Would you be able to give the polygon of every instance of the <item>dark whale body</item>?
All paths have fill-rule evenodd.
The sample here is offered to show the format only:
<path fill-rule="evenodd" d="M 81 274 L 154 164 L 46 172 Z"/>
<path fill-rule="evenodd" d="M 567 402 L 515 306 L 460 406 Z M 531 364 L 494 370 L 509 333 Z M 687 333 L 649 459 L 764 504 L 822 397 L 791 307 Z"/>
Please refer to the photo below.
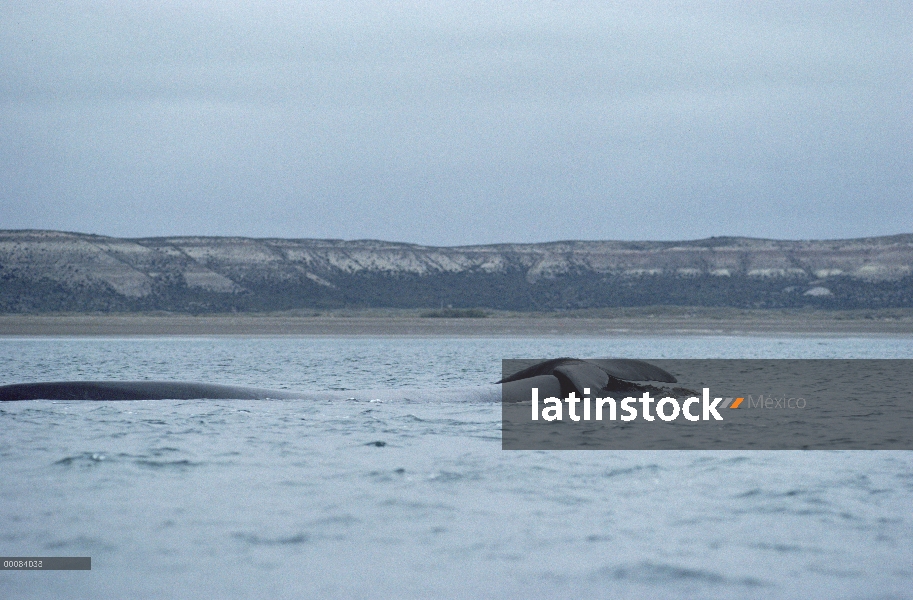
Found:
<path fill-rule="evenodd" d="M 302 394 L 288 391 L 236 386 L 187 382 L 147 381 L 65 381 L 53 382 L 24 383 L 0 386 L 0 401 L 33 400 L 39 399 L 58 400 L 147 400 L 170 399 L 267 399 L 300 398 Z"/>
<path fill-rule="evenodd" d="M 571 391 L 581 395 L 605 391 L 635 391 L 649 389 L 632 382 L 641 381 L 677 382 L 675 377 L 662 369 L 644 361 L 624 359 L 587 359 L 559 358 L 536 363 L 505 377 L 497 383 L 502 384 L 502 399 L 509 402 L 529 401 L 532 387 L 540 389 L 540 397 L 567 396 Z M 278 399 L 303 398 L 303 393 L 293 391 L 189 382 L 149 381 L 61 381 L 50 382 L 24 383 L 0 386 L 0 401 L 35 400 L 98 400 L 229 399 Z"/>

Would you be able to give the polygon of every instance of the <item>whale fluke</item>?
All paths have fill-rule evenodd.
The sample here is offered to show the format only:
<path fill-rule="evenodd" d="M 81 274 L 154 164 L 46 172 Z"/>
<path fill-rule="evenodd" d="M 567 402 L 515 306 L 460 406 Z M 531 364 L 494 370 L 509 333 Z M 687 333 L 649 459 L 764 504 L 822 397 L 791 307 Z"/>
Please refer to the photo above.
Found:
<path fill-rule="evenodd" d="M 611 377 L 627 381 L 655 381 L 669 383 L 677 383 L 676 377 L 662 369 L 645 361 L 632 359 L 578 359 L 565 357 L 543 361 L 510 375 L 506 376 L 497 383 L 505 383 L 540 375 L 551 375 L 559 367 L 565 369 L 572 366 L 577 369 L 585 369 L 589 372 L 593 372 L 587 367 L 580 367 L 580 365 L 594 365 Z"/>
<path fill-rule="evenodd" d="M 668 383 L 677 383 L 677 379 L 670 373 L 648 362 L 632 359 L 586 359 L 586 362 L 591 363 L 599 367 L 612 377 L 628 381 L 654 381 Z"/>
<path fill-rule="evenodd" d="M 677 383 L 676 377 L 666 371 L 645 361 L 629 359 L 589 359 L 559 358 L 539 362 L 506 376 L 497 383 L 502 384 L 502 402 L 522 402 L 530 400 L 533 387 L 538 390 L 539 398 L 554 397 L 565 397 L 573 391 L 581 397 L 588 394 L 596 395 L 600 392 L 650 390 L 650 386 L 645 387 L 631 382 L 650 381 L 669 383 Z"/>
<path fill-rule="evenodd" d="M 583 394 L 583 390 L 588 389 L 595 391 L 604 389 L 610 381 L 610 377 L 605 371 L 594 364 L 587 362 L 581 362 L 561 365 L 555 368 L 553 373 L 565 386 L 570 385 Z"/>
<path fill-rule="evenodd" d="M 137 400 L 184 399 L 269 399 L 300 398 L 301 394 L 288 391 L 248 387 L 187 382 L 149 381 L 61 381 L 53 382 L 24 383 L 0 386 L 0 401 L 33 400 Z"/>
<path fill-rule="evenodd" d="M 509 382 L 502 384 L 502 402 L 509 402 L 514 403 L 526 401 L 530 401 L 532 388 L 537 388 L 541 399 L 552 397 L 564 397 L 561 383 L 558 378 L 553 375 L 539 375 L 528 378 Z"/>

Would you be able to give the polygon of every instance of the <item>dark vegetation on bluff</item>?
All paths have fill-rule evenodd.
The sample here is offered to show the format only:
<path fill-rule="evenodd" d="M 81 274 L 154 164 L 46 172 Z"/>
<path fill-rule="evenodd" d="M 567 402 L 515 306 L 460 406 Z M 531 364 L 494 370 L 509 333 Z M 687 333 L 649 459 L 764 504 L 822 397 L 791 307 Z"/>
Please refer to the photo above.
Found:
<path fill-rule="evenodd" d="M 191 313 L 273 311 L 296 309 L 371 308 L 375 307 L 433 309 L 422 316 L 473 317 L 485 316 L 481 308 L 523 311 L 540 311 L 661 305 L 755 308 L 790 308 L 857 309 L 913 307 L 913 277 L 881 282 L 861 282 L 848 277 L 828 279 L 829 296 L 805 296 L 803 283 L 745 277 L 680 277 L 653 275 L 624 277 L 580 273 L 529 283 L 523 273 L 450 273 L 421 276 L 410 274 L 364 274 L 337 281 L 335 289 L 319 285 L 307 279 L 279 284 L 259 283 L 239 292 L 219 292 L 190 288 L 181 282 L 162 281 L 148 295 L 138 298 L 120 295 L 109 285 L 102 282 L 67 284 L 47 279 L 29 280 L 0 272 L 0 312 L 108 312 L 167 311 Z"/>

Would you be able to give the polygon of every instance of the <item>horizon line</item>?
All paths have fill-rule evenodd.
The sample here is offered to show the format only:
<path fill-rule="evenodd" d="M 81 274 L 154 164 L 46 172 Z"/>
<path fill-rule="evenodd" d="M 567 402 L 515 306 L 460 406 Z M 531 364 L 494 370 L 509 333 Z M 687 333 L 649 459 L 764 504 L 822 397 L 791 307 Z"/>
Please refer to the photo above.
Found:
<path fill-rule="evenodd" d="M 371 238 L 355 238 L 351 239 L 337 238 L 263 236 L 235 235 L 200 235 L 194 234 L 176 235 L 122 236 L 52 229 L 22 228 L 24 229 L 0 229 L 0 235 L 19 233 L 59 234 L 125 240 L 154 240 L 207 238 L 212 239 L 233 239 L 257 241 L 267 241 L 271 240 L 358 243 L 368 242 L 430 248 L 461 248 L 507 246 L 533 246 L 571 244 L 598 244 L 602 243 L 627 244 L 667 244 L 696 243 L 714 241 L 746 241 L 788 243 L 831 242 L 850 242 L 868 240 L 884 240 L 908 238 L 913 242 L 913 232 L 908 232 L 884 235 L 841 238 L 805 238 L 801 239 L 771 238 L 731 235 L 718 235 L 702 238 L 669 240 L 631 239 L 571 239 L 536 242 L 497 242 L 473 244 L 436 245 Z"/>

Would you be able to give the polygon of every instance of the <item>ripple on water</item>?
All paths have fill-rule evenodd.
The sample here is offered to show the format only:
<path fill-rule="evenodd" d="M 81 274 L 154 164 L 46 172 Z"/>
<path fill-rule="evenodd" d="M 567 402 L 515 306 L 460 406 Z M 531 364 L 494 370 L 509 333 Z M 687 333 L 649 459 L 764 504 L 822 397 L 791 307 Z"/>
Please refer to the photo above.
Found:
<path fill-rule="evenodd" d="M 144 467 L 156 469 L 175 470 L 184 471 L 191 467 L 197 467 L 203 465 L 204 463 L 195 461 L 191 461 L 187 459 L 181 459 L 168 461 L 145 459 L 136 459 L 134 464 Z"/>
<path fill-rule="evenodd" d="M 272 537 L 244 532 L 237 532 L 231 535 L 238 540 L 254 546 L 281 546 L 305 544 L 311 540 L 310 536 L 304 533 L 298 533 L 286 536 L 276 536 Z"/>
<path fill-rule="evenodd" d="M 83 452 L 59 459 L 52 464 L 56 465 L 75 468 L 80 467 L 89 468 L 97 467 L 103 463 L 113 463 L 118 461 L 123 458 L 123 455 L 114 454 L 110 454 L 103 452 Z"/>
<path fill-rule="evenodd" d="M 597 570 L 593 575 L 598 578 L 606 578 L 618 581 L 629 581 L 660 586 L 675 586 L 681 584 L 698 584 L 708 586 L 731 586 L 753 588 L 761 587 L 767 585 L 764 581 L 750 577 L 729 577 L 720 572 L 713 570 L 684 567 L 666 563 L 649 561 L 644 561 L 637 564 L 602 568 Z"/>

